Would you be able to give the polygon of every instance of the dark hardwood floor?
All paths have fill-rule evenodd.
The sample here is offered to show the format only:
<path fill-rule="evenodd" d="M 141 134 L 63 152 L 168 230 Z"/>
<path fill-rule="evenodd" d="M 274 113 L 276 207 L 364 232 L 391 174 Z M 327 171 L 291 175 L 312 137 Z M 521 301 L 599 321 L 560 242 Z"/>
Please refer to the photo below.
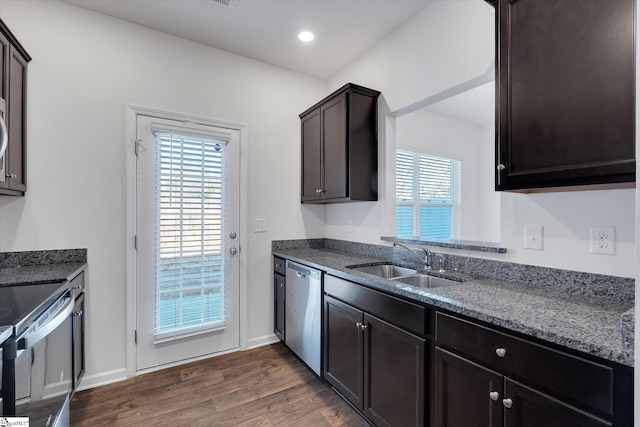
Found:
<path fill-rule="evenodd" d="M 258 426 L 262 427 L 277 426 L 367 426 L 366 422 L 332 390 L 318 379 L 282 344 L 275 344 L 252 350 L 238 352 L 143 375 L 118 383 L 76 393 L 71 405 L 71 427 L 130 426 Z"/>

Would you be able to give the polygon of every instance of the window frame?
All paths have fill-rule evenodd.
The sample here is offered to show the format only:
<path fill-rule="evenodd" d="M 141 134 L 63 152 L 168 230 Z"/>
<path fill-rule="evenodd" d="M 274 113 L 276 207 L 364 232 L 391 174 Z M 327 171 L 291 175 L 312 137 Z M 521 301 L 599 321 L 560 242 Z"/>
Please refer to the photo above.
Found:
<path fill-rule="evenodd" d="M 449 233 L 449 239 L 459 239 L 460 233 L 461 189 L 461 172 L 462 166 L 460 160 L 413 151 L 405 149 L 397 148 L 395 152 L 396 156 L 396 170 L 395 187 L 396 191 L 395 210 L 396 214 L 395 225 L 397 237 L 428 239 L 437 239 L 436 237 L 422 236 L 421 207 L 451 207 L 451 214 Z M 436 202 L 426 199 L 421 199 L 420 194 L 420 184 L 421 180 L 420 169 L 420 157 L 447 161 L 451 164 L 450 183 L 449 193 L 451 194 L 450 201 L 444 202 Z M 411 199 L 398 199 L 398 154 L 400 154 L 411 157 L 412 171 L 411 192 L 412 194 Z M 407 236 L 398 234 L 398 219 L 397 214 L 399 206 L 412 206 L 413 231 L 413 236 Z"/>

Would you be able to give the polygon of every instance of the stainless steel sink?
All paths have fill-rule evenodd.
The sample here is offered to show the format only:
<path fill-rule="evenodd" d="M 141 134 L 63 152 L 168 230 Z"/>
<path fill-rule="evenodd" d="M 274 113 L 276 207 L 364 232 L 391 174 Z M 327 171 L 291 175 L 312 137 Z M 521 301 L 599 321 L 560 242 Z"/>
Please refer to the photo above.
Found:
<path fill-rule="evenodd" d="M 435 288 L 453 286 L 460 285 L 461 282 L 456 281 L 438 277 L 421 274 L 417 274 L 408 276 L 392 278 L 392 280 L 413 286 L 421 288 Z"/>
<path fill-rule="evenodd" d="M 366 266 L 362 266 L 348 267 L 354 270 L 377 276 L 379 277 L 388 279 L 397 277 L 414 275 L 417 273 L 416 270 L 408 268 L 402 267 L 397 266 L 392 264 L 384 264 L 380 265 Z"/>

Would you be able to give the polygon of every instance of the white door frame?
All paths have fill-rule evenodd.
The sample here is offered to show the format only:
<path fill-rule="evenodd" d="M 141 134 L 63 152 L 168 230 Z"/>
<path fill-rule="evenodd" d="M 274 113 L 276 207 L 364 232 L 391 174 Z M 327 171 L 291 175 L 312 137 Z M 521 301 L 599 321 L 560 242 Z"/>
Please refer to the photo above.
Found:
<path fill-rule="evenodd" d="M 240 349 L 247 349 L 247 302 L 246 281 L 247 271 L 246 267 L 247 241 L 247 195 L 248 161 L 247 156 L 248 128 L 246 124 L 213 119 L 184 114 L 179 114 L 166 111 L 132 105 L 126 105 L 126 134 L 125 146 L 126 168 L 126 299 L 127 310 L 126 329 L 126 365 L 127 379 L 136 375 L 136 346 L 135 339 L 136 317 L 136 254 L 134 246 L 134 241 L 136 229 L 136 162 L 135 147 L 137 115 L 149 115 L 167 119 L 182 121 L 187 120 L 192 123 L 229 128 L 240 131 L 240 219 L 239 240 L 240 248 L 239 254 L 240 272 L 240 310 L 239 314 L 240 330 Z M 158 368 L 162 369 L 172 365 L 165 365 Z M 208 355 L 200 358 L 212 357 Z M 186 363 L 182 361 L 175 364 Z"/>

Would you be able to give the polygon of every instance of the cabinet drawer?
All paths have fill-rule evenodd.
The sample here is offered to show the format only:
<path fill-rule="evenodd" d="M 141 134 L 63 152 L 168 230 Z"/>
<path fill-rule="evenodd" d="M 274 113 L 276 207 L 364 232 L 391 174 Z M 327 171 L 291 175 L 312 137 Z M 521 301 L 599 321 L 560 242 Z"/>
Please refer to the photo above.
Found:
<path fill-rule="evenodd" d="M 534 384 L 551 394 L 559 395 L 568 401 L 576 402 L 610 415 L 613 413 L 613 383 L 614 373 L 612 368 L 602 365 L 521 339 L 438 312 L 436 316 L 436 340 L 440 346 L 447 347 L 478 361 L 506 375 L 512 375 Z M 504 350 L 502 357 L 497 354 Z"/>
<path fill-rule="evenodd" d="M 273 256 L 273 264 L 274 270 L 275 272 L 284 276 L 285 274 L 286 269 L 285 264 L 285 260 L 281 258 Z"/>
<path fill-rule="evenodd" d="M 383 319 L 409 331 L 421 336 L 426 336 L 429 330 L 428 325 L 428 311 L 425 307 L 405 301 L 383 293 L 349 281 L 328 275 L 325 275 L 324 288 L 326 293 L 353 306 Z"/>

